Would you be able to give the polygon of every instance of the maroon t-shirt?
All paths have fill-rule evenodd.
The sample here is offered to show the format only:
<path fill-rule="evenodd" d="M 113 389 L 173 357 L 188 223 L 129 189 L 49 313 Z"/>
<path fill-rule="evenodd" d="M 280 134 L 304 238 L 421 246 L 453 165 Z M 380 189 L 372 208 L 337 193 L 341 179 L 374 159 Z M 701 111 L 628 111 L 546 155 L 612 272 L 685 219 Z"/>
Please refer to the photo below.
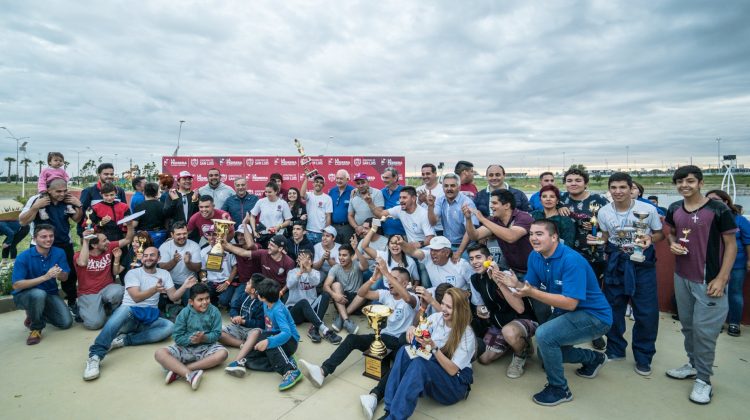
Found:
<path fill-rule="evenodd" d="M 475 199 L 478 193 L 478 190 L 475 184 L 471 183 L 467 184 L 461 184 L 460 187 L 460 191 L 469 197 L 473 200 Z"/>
<path fill-rule="evenodd" d="M 199 212 L 192 215 L 187 225 L 188 232 L 192 232 L 192 231 L 197 229 L 200 233 L 201 237 L 205 236 L 205 234 L 208 228 L 213 225 L 212 219 L 222 219 L 226 216 L 231 221 L 231 217 L 227 212 L 218 209 L 214 209 L 214 212 L 210 219 L 204 218 Z M 234 234 L 234 228 L 233 224 L 230 228 L 228 236 L 230 239 Z"/>
<path fill-rule="evenodd" d="M 529 230 L 531 225 L 534 221 L 533 217 L 529 214 L 518 209 L 514 209 L 511 217 L 507 225 L 503 224 L 499 219 L 493 217 L 492 221 L 501 226 L 508 228 L 515 226 L 525 229 L 526 234 L 514 243 L 508 243 L 497 237 L 496 238 L 504 257 L 510 268 L 517 272 L 526 273 L 527 269 L 527 262 L 532 249 L 529 239 Z"/>
<path fill-rule="evenodd" d="M 260 264 L 260 273 L 279 282 L 282 287 L 286 285 L 286 278 L 288 272 L 295 268 L 295 263 L 290 257 L 283 253 L 282 259 L 279 261 L 274 260 L 271 256 L 268 250 L 262 249 L 252 252 L 252 259 Z"/>
<path fill-rule="evenodd" d="M 693 212 L 687 212 L 684 207 L 684 199 L 672 204 L 668 210 L 664 222 L 674 229 L 679 243 L 688 249 L 688 253 L 684 255 L 678 255 L 674 258 L 676 262 L 675 273 L 691 282 L 702 283 L 713 280 L 718 274 L 720 270 L 724 251 L 723 234 L 736 233 L 737 227 L 734 221 L 734 216 L 729 208 L 720 201 L 709 200 L 700 208 Z M 688 228 L 687 241 L 678 240 L 686 237 L 685 233 Z"/>
<path fill-rule="evenodd" d="M 113 259 L 112 250 L 119 247 L 117 241 L 110 242 L 107 250 L 98 256 L 89 255 L 88 263 L 86 267 L 79 266 L 76 262 L 81 251 L 74 253 L 74 263 L 78 280 L 78 296 L 83 295 L 96 294 L 109 285 L 114 283 L 112 271 L 112 265 Z"/>

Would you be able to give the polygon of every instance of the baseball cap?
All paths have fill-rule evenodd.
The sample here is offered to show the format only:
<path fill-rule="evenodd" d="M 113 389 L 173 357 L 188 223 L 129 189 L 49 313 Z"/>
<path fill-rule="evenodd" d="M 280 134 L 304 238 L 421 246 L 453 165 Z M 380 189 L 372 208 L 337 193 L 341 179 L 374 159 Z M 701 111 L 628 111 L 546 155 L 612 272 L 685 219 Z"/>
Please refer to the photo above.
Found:
<path fill-rule="evenodd" d="M 324 177 L 321 175 L 317 175 L 313 177 L 313 181 L 320 179 L 321 180 L 325 182 L 325 177 Z"/>
<path fill-rule="evenodd" d="M 287 240 L 284 236 L 279 234 L 272 237 L 270 241 L 272 243 L 279 247 L 284 248 L 285 248 L 287 244 Z"/>
<path fill-rule="evenodd" d="M 367 174 L 363 172 L 358 172 L 360 173 L 356 173 L 353 180 L 355 181 L 360 180 L 368 180 L 368 176 Z"/>
<path fill-rule="evenodd" d="M 434 236 L 427 247 L 433 250 L 439 250 L 447 248 L 451 248 L 451 243 L 446 237 L 442 236 Z"/>
<path fill-rule="evenodd" d="M 330 226 L 326 226 L 323 230 L 323 232 L 327 233 L 335 237 L 337 236 L 337 231 L 334 227 L 329 225 Z"/>
<path fill-rule="evenodd" d="M 183 178 L 193 178 L 193 175 L 188 171 L 180 171 L 178 178 L 178 179 Z"/>

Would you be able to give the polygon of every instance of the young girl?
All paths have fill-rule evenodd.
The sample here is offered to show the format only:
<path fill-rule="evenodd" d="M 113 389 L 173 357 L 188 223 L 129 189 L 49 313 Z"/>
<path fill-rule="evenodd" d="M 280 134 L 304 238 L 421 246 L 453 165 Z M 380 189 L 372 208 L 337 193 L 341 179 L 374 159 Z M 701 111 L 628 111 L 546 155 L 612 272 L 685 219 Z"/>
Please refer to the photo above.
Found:
<path fill-rule="evenodd" d="M 287 202 L 290 208 L 292 216 L 292 225 L 297 221 L 306 222 L 307 218 L 306 209 L 305 203 L 303 202 L 302 198 L 298 189 L 292 186 L 287 192 Z M 291 229 L 287 229 L 285 235 L 287 238 L 291 238 Z"/>
<path fill-rule="evenodd" d="M 404 346 L 400 349 L 389 375 L 385 396 L 386 418 L 405 419 L 411 416 L 415 410 L 419 397 L 424 394 L 430 396 L 440 404 L 451 405 L 467 398 L 473 379 L 471 361 L 476 349 L 475 335 L 469 324 L 472 318 L 469 302 L 464 292 L 456 288 L 449 288 L 443 298 L 442 311 L 428 317 L 430 336 L 426 338 L 416 338 L 420 345 L 431 351 L 432 357 L 428 360 L 421 357 L 410 358 Z M 411 342 L 414 337 L 414 327 L 410 327 L 406 334 L 407 342 Z"/>
<path fill-rule="evenodd" d="M 53 179 L 62 179 L 67 182 L 70 178 L 64 167 L 64 157 L 62 153 L 58 152 L 49 152 L 48 155 L 47 162 L 49 166 L 42 169 L 41 173 L 40 173 L 37 187 L 40 197 L 45 197 L 47 193 L 47 186 Z M 39 209 L 39 215 L 42 220 L 48 220 L 49 216 L 44 208 Z M 76 212 L 69 203 L 66 208 L 66 213 L 74 214 Z"/>
<path fill-rule="evenodd" d="M 405 254 L 397 241 L 404 238 L 400 235 L 394 235 L 389 238 L 386 251 L 377 250 L 371 246 L 372 238 L 380 228 L 372 227 L 362 241 L 361 247 L 369 258 L 375 260 L 378 256 L 384 259 L 388 265 L 389 270 L 398 267 L 406 268 L 410 275 L 412 284 L 417 285 L 419 277 L 418 272 L 418 266 L 415 260 L 411 257 Z M 377 288 L 388 287 L 384 279 L 384 283 L 376 285 Z"/>

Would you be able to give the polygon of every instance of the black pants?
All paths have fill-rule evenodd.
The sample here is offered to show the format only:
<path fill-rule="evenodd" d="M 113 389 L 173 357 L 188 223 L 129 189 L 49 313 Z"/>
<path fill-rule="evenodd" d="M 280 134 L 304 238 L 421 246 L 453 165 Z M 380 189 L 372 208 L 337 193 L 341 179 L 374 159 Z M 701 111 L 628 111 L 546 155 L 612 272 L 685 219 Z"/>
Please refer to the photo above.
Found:
<path fill-rule="evenodd" d="M 75 268 L 74 258 L 73 260 L 74 252 L 73 244 L 55 244 L 54 246 L 63 250 L 66 255 L 66 260 L 70 268 L 70 272 L 66 281 L 61 282 L 61 288 L 65 294 L 65 298 L 69 306 L 76 304 L 77 292 L 77 274 Z"/>
<path fill-rule="evenodd" d="M 338 366 L 343 363 L 350 354 L 355 349 L 363 352 L 367 350 L 375 338 L 375 334 L 349 334 L 328 359 L 322 363 L 322 368 L 325 375 L 329 375 L 333 373 Z M 391 357 L 400 346 L 402 341 L 400 338 L 385 334 L 381 334 L 381 338 L 387 349 L 394 350 L 389 357 Z M 383 392 L 385 385 L 383 384 Z"/>
<path fill-rule="evenodd" d="M 376 395 L 377 401 L 381 401 L 384 397 L 386 387 L 388 379 L 390 373 L 390 369 L 388 369 L 378 382 L 376 386 L 369 393 Z M 407 344 L 406 339 L 406 334 L 404 333 L 398 337 L 398 343 L 395 348 L 391 348 L 384 338 L 391 336 L 383 335 L 382 336 L 386 345 L 386 347 L 393 350 L 389 356 L 389 363 L 391 363 L 400 348 Z"/>
<path fill-rule="evenodd" d="M 29 225 L 24 225 L 15 233 L 14 238 L 10 245 L 7 247 L 2 249 L 2 258 L 5 259 L 9 257 L 14 260 L 17 256 L 17 246 L 29 233 L 30 229 Z"/>
<path fill-rule="evenodd" d="M 246 367 L 252 370 L 263 371 L 269 372 L 274 371 L 282 375 L 289 371 L 297 370 L 297 366 L 292 356 L 296 351 L 298 344 L 295 339 L 291 338 L 281 346 L 274 348 L 268 348 L 264 351 L 252 350 L 246 357 Z M 272 335 L 265 331 L 263 331 L 258 341 L 259 342 Z"/>
<path fill-rule="evenodd" d="M 300 324 L 307 321 L 312 323 L 318 329 L 323 322 L 322 320 L 328 308 L 330 298 L 328 294 L 322 294 L 320 297 L 320 301 L 318 305 L 317 311 L 313 309 L 309 302 L 306 299 L 302 299 L 289 309 L 295 324 Z"/>

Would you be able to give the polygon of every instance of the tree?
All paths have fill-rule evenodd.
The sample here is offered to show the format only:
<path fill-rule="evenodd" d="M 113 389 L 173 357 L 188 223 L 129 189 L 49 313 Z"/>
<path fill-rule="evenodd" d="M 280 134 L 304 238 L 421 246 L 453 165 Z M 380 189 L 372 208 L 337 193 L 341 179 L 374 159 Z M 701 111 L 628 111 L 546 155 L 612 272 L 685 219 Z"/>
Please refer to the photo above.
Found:
<path fill-rule="evenodd" d="M 81 171 L 81 176 L 86 183 L 91 182 L 88 180 L 89 174 L 93 175 L 94 172 L 97 165 L 96 161 L 92 160 L 94 159 L 89 159 L 89 160 L 85 162 L 80 171 Z"/>
<path fill-rule="evenodd" d="M 24 158 L 20 163 L 24 165 L 24 182 L 27 178 L 28 180 L 28 165 L 33 162 L 30 159 L 26 158 Z"/>
<path fill-rule="evenodd" d="M 8 176 L 6 180 L 7 184 L 11 182 L 10 178 L 11 178 L 10 174 L 11 174 L 12 167 L 12 163 L 16 161 L 16 159 L 12 157 L 7 157 L 3 160 L 7 162 L 8 162 Z"/>
<path fill-rule="evenodd" d="M 39 167 L 39 175 L 41 175 L 42 167 L 45 163 L 43 160 L 38 160 L 40 161 L 35 162 Z"/>
<path fill-rule="evenodd" d="M 156 163 L 152 162 L 145 164 L 143 170 L 143 175 L 146 176 L 148 181 L 151 182 L 154 178 L 157 173 L 158 173 L 156 169 Z"/>
<path fill-rule="evenodd" d="M 571 164 L 569 168 L 569 170 L 573 169 L 577 169 L 583 172 L 587 172 L 586 167 L 582 164 Z"/>

